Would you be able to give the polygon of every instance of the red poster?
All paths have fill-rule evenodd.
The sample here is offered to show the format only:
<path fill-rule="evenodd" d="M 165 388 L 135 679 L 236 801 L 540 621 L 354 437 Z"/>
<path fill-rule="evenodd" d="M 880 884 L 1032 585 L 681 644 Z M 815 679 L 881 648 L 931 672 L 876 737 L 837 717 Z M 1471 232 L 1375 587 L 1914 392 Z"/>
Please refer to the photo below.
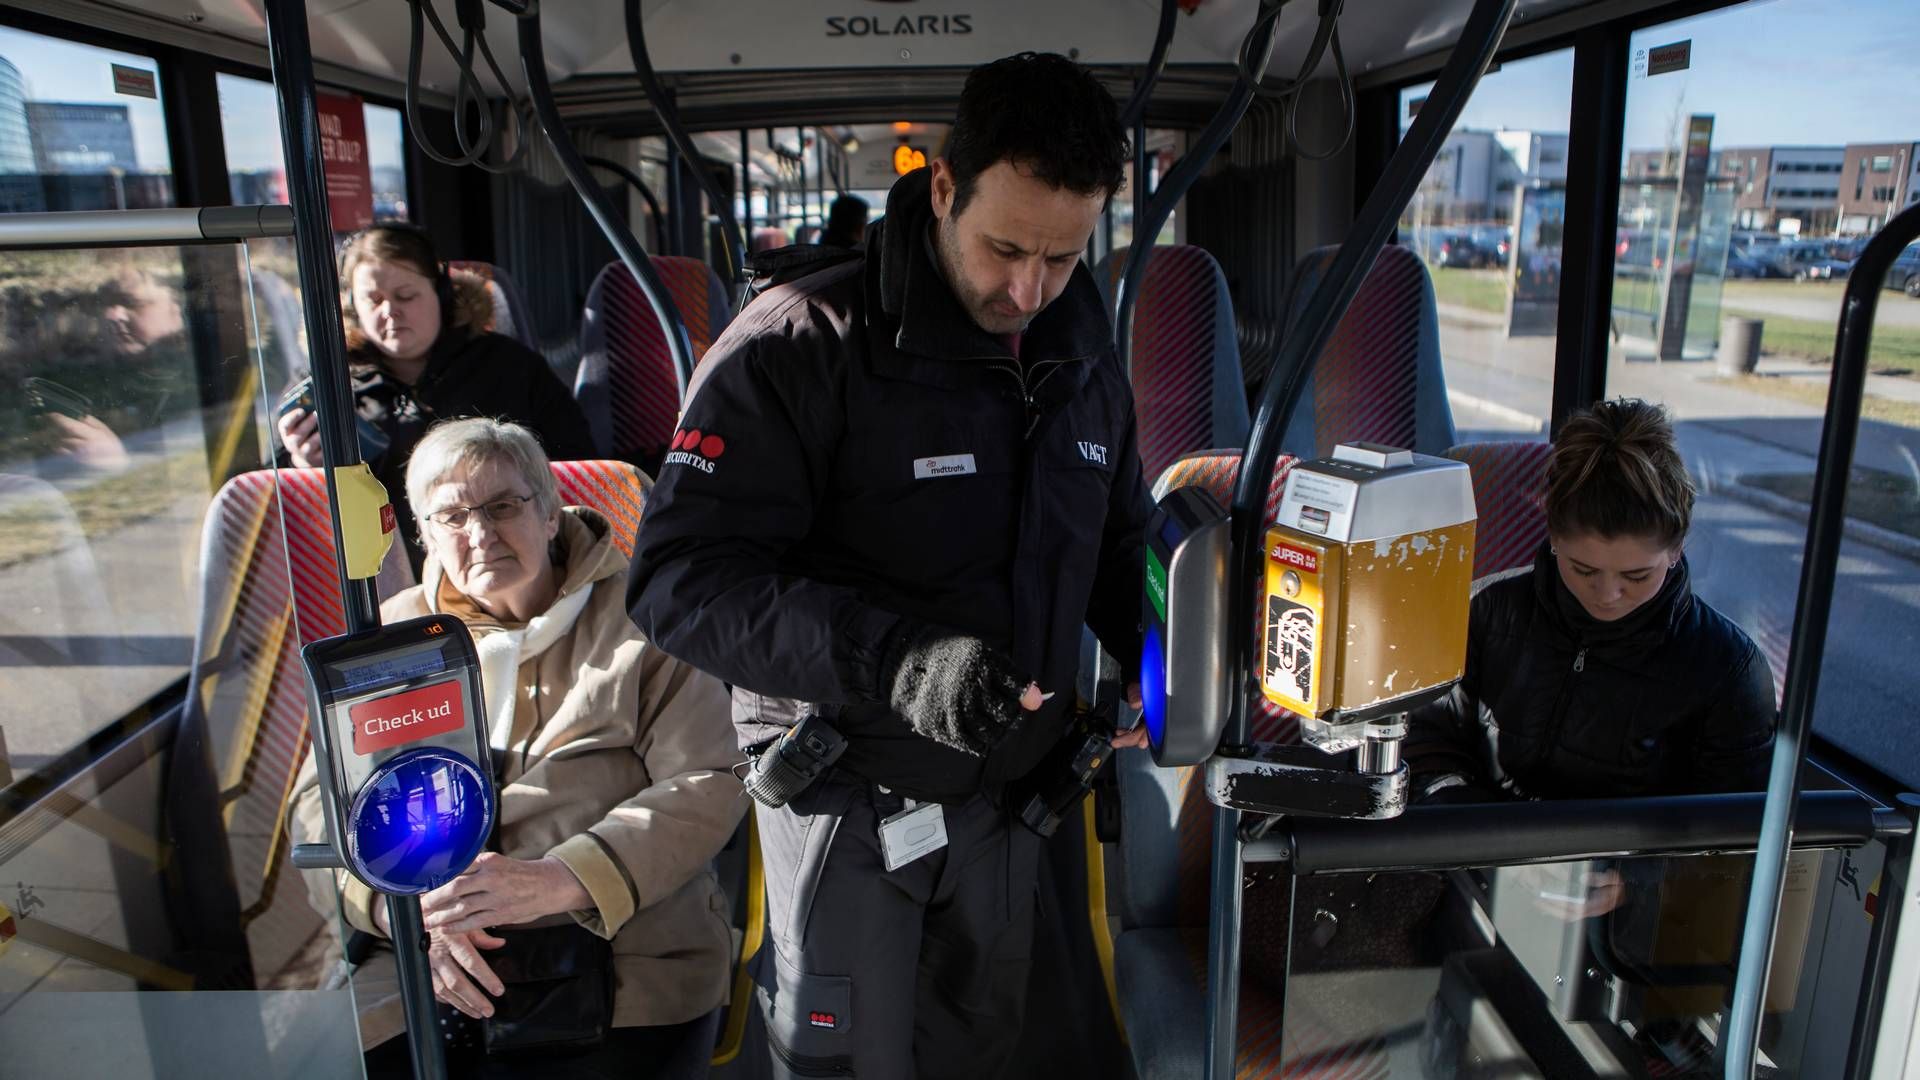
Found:
<path fill-rule="evenodd" d="M 373 206 L 365 124 L 362 100 L 356 96 L 323 92 L 317 95 L 317 117 L 320 129 L 323 169 L 326 180 L 332 228 L 340 233 L 369 227 L 373 222 Z"/>
<path fill-rule="evenodd" d="M 446 680 L 403 693 L 362 702 L 351 707 L 348 712 L 353 728 L 353 749 L 356 754 L 362 755 L 460 729 L 465 721 L 459 680 Z"/>

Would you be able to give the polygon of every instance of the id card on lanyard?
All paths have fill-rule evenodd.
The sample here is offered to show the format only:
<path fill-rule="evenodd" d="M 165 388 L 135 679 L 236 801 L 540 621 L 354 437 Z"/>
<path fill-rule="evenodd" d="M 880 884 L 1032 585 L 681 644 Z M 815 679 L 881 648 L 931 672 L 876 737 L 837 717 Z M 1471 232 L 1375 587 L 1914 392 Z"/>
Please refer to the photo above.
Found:
<path fill-rule="evenodd" d="M 942 806 L 938 803 L 918 803 L 906 799 L 905 808 L 879 822 L 879 837 L 885 870 L 891 872 L 945 846 L 948 841 Z"/>

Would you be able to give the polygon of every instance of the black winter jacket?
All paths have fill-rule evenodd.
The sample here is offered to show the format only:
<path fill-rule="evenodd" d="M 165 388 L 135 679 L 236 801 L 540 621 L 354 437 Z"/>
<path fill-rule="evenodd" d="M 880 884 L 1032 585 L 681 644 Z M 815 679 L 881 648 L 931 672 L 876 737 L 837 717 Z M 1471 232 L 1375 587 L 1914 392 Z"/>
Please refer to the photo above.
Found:
<path fill-rule="evenodd" d="M 830 267 L 769 290 L 746 308 L 705 357 L 640 530 L 629 587 L 629 611 L 655 645 L 734 686 L 734 717 L 743 747 L 770 737 L 811 709 L 850 740 L 839 767 L 914 798 L 954 802 L 1018 778 L 1063 734 L 1085 622 L 1117 657 L 1137 659 L 1143 529 L 1150 507 L 1138 460 L 1130 387 L 1112 352 L 1110 324 L 1090 273 L 1077 267 L 1067 288 L 1026 330 L 1017 361 L 1006 343 L 977 327 L 954 298 L 930 255 L 930 182 L 924 169 L 895 183 L 884 220 L 870 229 L 866 258 L 829 253 Z M 1057 694 L 1042 710 L 1026 715 L 984 761 L 920 737 L 889 709 L 879 673 L 888 645 L 913 624 L 936 624 L 976 636 L 1008 653 L 1019 670 Z"/>
<path fill-rule="evenodd" d="M 485 416 L 508 420 L 533 430 L 552 461 L 598 458 L 584 415 L 565 386 L 539 355 L 506 336 L 448 325 L 438 337 L 420 379 L 411 387 L 387 375 L 370 349 L 350 354 L 352 387 L 362 430 L 371 429 L 387 442 L 385 449 L 368 455 L 369 466 L 388 491 L 396 513 L 396 524 L 417 574 L 424 556 L 406 497 L 405 470 L 413 449 L 433 423 L 445 419 Z"/>
<path fill-rule="evenodd" d="M 1763 654 L 1738 626 L 1691 593 L 1685 559 L 1671 571 L 1658 595 L 1614 624 L 1592 619 L 1562 582 L 1550 551 L 1544 544 L 1532 570 L 1490 583 L 1472 601 L 1465 676 L 1448 697 L 1412 714 L 1404 751 L 1412 772 L 1410 797 L 1415 801 L 1496 801 L 1506 798 L 1591 798 L 1761 790 L 1765 785 L 1776 706 L 1771 673 Z"/>

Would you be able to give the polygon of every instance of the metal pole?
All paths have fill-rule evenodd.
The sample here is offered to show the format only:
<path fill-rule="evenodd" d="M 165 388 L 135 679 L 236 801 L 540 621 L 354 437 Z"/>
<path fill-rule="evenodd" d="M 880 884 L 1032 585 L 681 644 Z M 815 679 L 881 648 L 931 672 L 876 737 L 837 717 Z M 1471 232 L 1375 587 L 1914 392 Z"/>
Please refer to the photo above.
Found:
<path fill-rule="evenodd" d="M 271 71 L 279 99 L 281 132 L 290 200 L 295 216 L 295 242 L 335 549 L 348 632 L 378 628 L 380 616 L 373 579 L 348 578 L 336 485 L 336 470 L 361 463 L 339 301 L 308 27 L 305 0 L 266 0 Z M 422 1080 L 440 1080 L 446 1075 L 418 897 L 387 896 L 390 926 L 414 1072 Z"/>
<path fill-rule="evenodd" d="M 1784 704 L 1775 737 L 1771 773 L 1742 936 L 1733 1000 L 1729 1014 L 1725 1078 L 1747 1080 L 1753 1075 L 1767 975 L 1770 968 L 1792 822 L 1800 794 L 1799 775 L 1811 726 L 1843 533 L 1847 483 L 1858 432 L 1872 328 L 1883 278 L 1905 245 L 1920 235 L 1920 205 L 1907 209 L 1870 240 L 1850 274 L 1839 319 L 1827 407 L 1822 432 L 1784 686 Z"/>
<path fill-rule="evenodd" d="M 670 226 L 668 230 L 669 239 L 666 254 L 681 255 L 684 238 L 682 233 L 683 197 L 681 167 L 681 157 L 675 143 L 669 137 L 666 141 L 667 200 Z"/>
<path fill-rule="evenodd" d="M 798 232 L 809 224 L 809 204 L 808 182 L 805 151 L 805 127 L 796 127 L 796 158 L 798 169 L 798 189 L 800 200 L 800 222 L 794 239 L 798 240 Z"/>
<path fill-rule="evenodd" d="M 753 212 L 751 206 L 752 187 L 751 172 L 750 134 L 747 129 L 741 129 L 739 133 L 741 152 L 741 164 L 742 176 L 741 183 L 743 230 L 743 240 L 750 255 L 752 233 L 754 226 Z"/>

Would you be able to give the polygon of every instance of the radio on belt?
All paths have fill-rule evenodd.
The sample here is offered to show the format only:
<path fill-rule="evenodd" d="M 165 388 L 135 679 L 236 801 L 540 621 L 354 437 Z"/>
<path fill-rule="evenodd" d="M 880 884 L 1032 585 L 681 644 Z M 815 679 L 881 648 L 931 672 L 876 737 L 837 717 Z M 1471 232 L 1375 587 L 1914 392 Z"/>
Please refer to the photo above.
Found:
<path fill-rule="evenodd" d="M 1289 473 L 1276 522 L 1264 532 L 1265 570 L 1258 610 L 1257 692 L 1299 718 L 1303 745 L 1220 745 L 1229 712 L 1227 598 L 1227 515 L 1211 497 L 1191 487 L 1168 493 L 1149 527 L 1144 611 L 1147 627 L 1142 686 L 1151 747 L 1158 765 L 1207 765 L 1207 795 L 1219 805 L 1267 813 L 1376 818 L 1396 816 L 1405 806 L 1407 771 L 1398 754 L 1409 711 L 1446 693 L 1463 675 L 1476 517 L 1469 468 L 1463 463 L 1362 442 L 1338 445 L 1330 458 L 1301 463 Z"/>
<path fill-rule="evenodd" d="M 359 879 L 380 892 L 403 894 L 426 893 L 464 871 L 484 848 L 495 820 L 496 798 L 484 725 L 485 713 L 476 651 L 466 626 L 452 616 L 431 615 L 312 643 L 304 648 L 317 761 L 329 826 L 343 864 Z"/>

